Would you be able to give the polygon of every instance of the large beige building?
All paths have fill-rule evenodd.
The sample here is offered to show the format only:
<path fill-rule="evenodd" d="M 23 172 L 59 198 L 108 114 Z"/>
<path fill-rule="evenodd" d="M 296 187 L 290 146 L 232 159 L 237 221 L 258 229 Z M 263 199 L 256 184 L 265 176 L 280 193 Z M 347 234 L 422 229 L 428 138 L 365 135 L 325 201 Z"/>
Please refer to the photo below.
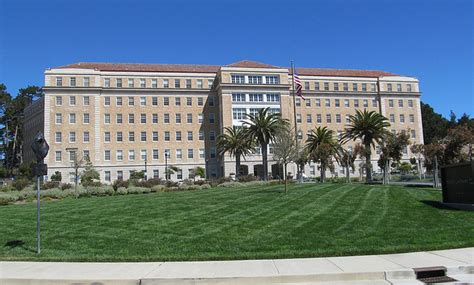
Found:
<path fill-rule="evenodd" d="M 179 171 L 172 175 L 172 179 L 177 180 L 188 178 L 191 169 L 200 166 L 206 168 L 207 177 L 228 176 L 236 170 L 233 157 L 217 155 L 216 139 L 224 127 L 241 124 L 244 114 L 257 112 L 261 108 L 270 107 L 271 112 L 278 112 L 293 123 L 293 100 L 291 94 L 291 73 L 287 67 L 279 67 L 251 61 L 243 61 L 223 66 L 199 65 L 86 63 L 73 64 L 45 70 L 44 98 L 26 108 L 25 134 L 32 137 L 38 129 L 43 131 L 50 146 L 50 152 L 46 160 L 50 174 L 60 170 L 64 181 L 73 181 L 71 162 L 75 156 L 88 157 L 100 173 L 102 181 L 107 183 L 119 179 L 127 179 L 133 171 L 146 171 L 148 177 L 164 177 L 165 163 L 178 167 Z M 299 137 L 304 141 L 309 131 L 318 126 L 327 126 L 341 135 L 349 116 L 357 109 L 375 110 L 389 118 L 392 132 L 406 131 L 410 133 L 412 142 L 423 143 L 420 104 L 420 95 L 418 79 L 380 71 L 298 68 L 297 72 L 303 83 L 303 94 L 307 100 L 296 99 L 296 116 Z M 261 170 L 261 156 L 258 148 L 254 154 L 242 161 L 242 173 L 258 174 Z M 317 165 L 309 163 L 304 171 L 307 176 L 319 176 Z M 269 170 L 276 163 L 271 156 L 273 146 L 269 146 Z M 344 169 L 336 165 L 333 175 L 344 175 Z M 378 155 L 373 155 L 373 169 L 377 170 Z M 33 159 L 32 152 L 24 152 L 25 160 Z M 412 157 L 407 148 L 404 159 Z M 293 165 L 290 170 L 295 173 L 296 169 Z M 344 147 L 351 148 L 353 142 Z"/>

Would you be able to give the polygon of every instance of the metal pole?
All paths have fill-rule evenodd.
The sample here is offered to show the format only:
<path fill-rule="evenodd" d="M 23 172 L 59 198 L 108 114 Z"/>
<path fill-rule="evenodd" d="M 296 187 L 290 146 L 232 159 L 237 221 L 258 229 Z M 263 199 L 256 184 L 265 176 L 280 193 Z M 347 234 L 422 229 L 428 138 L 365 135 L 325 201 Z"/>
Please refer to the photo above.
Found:
<path fill-rule="evenodd" d="M 165 180 L 168 181 L 168 169 L 167 164 L 168 154 L 165 150 Z"/>
<path fill-rule="evenodd" d="M 37 176 L 37 254 L 40 254 L 41 252 L 41 246 L 40 227 L 40 183 L 41 179 L 39 173 Z"/>
<path fill-rule="evenodd" d="M 144 177 L 146 181 L 147 179 L 147 160 L 145 157 L 145 168 Z"/>
<path fill-rule="evenodd" d="M 295 134 L 296 146 L 298 153 L 298 157 L 299 155 L 299 147 L 298 130 L 297 125 L 296 106 L 295 88 L 294 75 L 294 65 L 292 60 L 291 62 L 292 84 L 292 88 L 294 116 L 294 122 Z M 297 178 L 300 178 L 301 174 L 300 167 L 299 163 L 297 163 Z"/>

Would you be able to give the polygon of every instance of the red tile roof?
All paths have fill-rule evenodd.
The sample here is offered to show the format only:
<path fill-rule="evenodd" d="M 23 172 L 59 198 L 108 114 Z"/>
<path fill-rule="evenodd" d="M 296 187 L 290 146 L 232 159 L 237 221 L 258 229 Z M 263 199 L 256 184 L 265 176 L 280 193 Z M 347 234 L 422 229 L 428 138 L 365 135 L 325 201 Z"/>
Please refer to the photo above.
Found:
<path fill-rule="evenodd" d="M 105 63 L 81 62 L 58 67 L 56 68 L 69 68 L 92 69 L 102 71 L 133 72 L 170 72 L 207 73 L 217 73 L 221 66 L 215 65 L 174 64 L 141 64 L 119 63 Z M 369 70 L 327 69 L 325 68 L 297 68 L 296 70 L 299 75 L 306 76 L 324 76 L 347 77 L 368 77 L 391 76 L 396 76 L 397 74 L 390 73 L 385 71 Z M 285 68 L 247 60 L 234 63 L 224 66 L 231 67 L 258 68 Z"/>

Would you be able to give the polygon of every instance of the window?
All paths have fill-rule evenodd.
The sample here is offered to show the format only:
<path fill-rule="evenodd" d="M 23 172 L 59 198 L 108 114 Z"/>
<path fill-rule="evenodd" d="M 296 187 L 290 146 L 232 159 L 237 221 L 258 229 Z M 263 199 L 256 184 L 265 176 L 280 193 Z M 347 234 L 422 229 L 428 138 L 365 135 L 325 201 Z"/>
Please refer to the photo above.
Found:
<path fill-rule="evenodd" d="M 301 99 L 299 98 L 295 98 L 295 102 L 297 107 L 300 107 L 301 105 Z"/>
<path fill-rule="evenodd" d="M 181 88 L 180 79 L 175 79 L 175 88 Z"/>
<path fill-rule="evenodd" d="M 191 89 L 192 87 L 192 83 L 191 79 L 186 79 L 186 87 L 187 89 Z"/>
<path fill-rule="evenodd" d="M 76 97 L 74 96 L 70 96 L 69 99 L 69 105 L 74 106 L 76 105 Z"/>
<path fill-rule="evenodd" d="M 104 81 L 104 87 L 110 87 L 110 78 L 105 78 Z"/>
<path fill-rule="evenodd" d="M 374 92 L 376 91 L 376 84 L 375 83 L 371 83 L 371 91 Z"/>
<path fill-rule="evenodd" d="M 199 150 L 199 158 L 204 159 L 205 157 L 205 149 L 201 148 Z"/>
<path fill-rule="evenodd" d="M 301 123 L 302 119 L 301 121 L 301 114 L 296 114 L 296 119 L 297 123 Z"/>
<path fill-rule="evenodd" d="M 56 162 L 60 162 L 62 159 L 62 152 L 60 151 L 55 151 L 55 160 Z"/>
<path fill-rule="evenodd" d="M 187 97 L 186 100 L 186 105 L 188 106 L 192 106 L 192 97 Z"/>
<path fill-rule="evenodd" d="M 152 79 L 151 83 L 152 87 L 151 85 L 152 88 L 157 88 L 158 87 L 157 84 L 157 79 Z"/>
<path fill-rule="evenodd" d="M 394 103 L 393 99 L 389 99 L 389 107 L 393 108 L 394 107 Z"/>
<path fill-rule="evenodd" d="M 390 123 L 394 123 L 395 121 L 395 115 L 394 114 L 390 114 L 389 117 Z"/>
<path fill-rule="evenodd" d="M 348 91 L 349 90 L 348 87 L 348 83 L 343 83 L 343 89 L 344 91 Z"/>
<path fill-rule="evenodd" d="M 130 106 L 134 106 L 134 97 L 128 97 L 128 105 Z"/>
<path fill-rule="evenodd" d="M 58 124 L 62 124 L 62 114 L 58 113 L 56 114 L 55 115 L 55 123 Z"/>
<path fill-rule="evenodd" d="M 144 113 L 140 114 L 140 123 L 145 124 L 146 124 L 146 114 L 142 114 Z"/>
<path fill-rule="evenodd" d="M 105 150 L 104 153 L 104 160 L 106 161 L 110 161 L 110 150 Z"/>
<path fill-rule="evenodd" d="M 83 141 L 84 143 L 88 143 L 90 140 L 90 136 L 89 131 L 88 133 L 87 131 L 83 133 Z"/>
<path fill-rule="evenodd" d="M 157 149 L 153 149 L 152 152 L 152 159 L 155 160 L 159 159 L 159 150 Z"/>
<path fill-rule="evenodd" d="M 169 80 L 167 79 L 163 79 L 163 88 L 169 88 Z"/>
<path fill-rule="evenodd" d="M 141 88 L 145 88 L 146 86 L 146 80 L 142 78 L 141 80 L 140 78 L 140 86 Z"/>
<path fill-rule="evenodd" d="M 364 108 L 368 107 L 368 100 L 367 99 L 363 99 L 363 107 L 366 107 Z"/>
<path fill-rule="evenodd" d="M 209 122 L 210 124 L 214 124 L 215 120 L 215 114 L 214 113 L 210 113 L 209 116 Z"/>
<path fill-rule="evenodd" d="M 179 180 L 183 178 L 183 176 L 182 169 L 178 169 L 177 174 L 177 179 Z"/>
<path fill-rule="evenodd" d="M 176 158 L 178 159 L 182 159 L 182 149 L 176 149 Z"/>
<path fill-rule="evenodd" d="M 235 93 L 233 94 L 232 95 L 232 101 L 235 102 L 244 102 L 246 101 L 246 97 L 245 94 L 239 93 Z"/>
<path fill-rule="evenodd" d="M 349 99 L 345 99 L 344 102 L 344 106 L 346 107 L 350 107 L 350 103 Z"/>
<path fill-rule="evenodd" d="M 117 150 L 116 153 L 116 157 L 117 161 L 122 161 L 123 159 L 123 150 Z"/>
<path fill-rule="evenodd" d="M 311 107 L 311 101 L 312 100 L 309 99 L 305 100 L 306 107 Z"/>
<path fill-rule="evenodd" d="M 332 121 L 331 114 L 326 114 L 326 121 L 327 123 L 331 123 Z"/>
<path fill-rule="evenodd" d="M 415 119 L 414 114 L 411 114 L 410 113 L 409 118 L 410 123 L 414 123 L 415 121 Z"/>
<path fill-rule="evenodd" d="M 181 98 L 179 97 L 175 97 L 175 105 L 177 106 L 181 106 Z"/>
<path fill-rule="evenodd" d="M 336 81 L 334 84 L 334 91 L 339 91 L 339 85 Z"/>
<path fill-rule="evenodd" d="M 357 83 L 353 83 L 352 85 L 353 89 L 353 91 L 358 91 L 358 84 Z"/>
<path fill-rule="evenodd" d="M 76 114 L 72 113 L 70 114 L 69 115 L 69 124 L 75 124 L 76 122 Z"/>
<path fill-rule="evenodd" d="M 335 107 L 340 107 L 340 99 L 335 99 Z"/>
<path fill-rule="evenodd" d="M 316 117 L 317 123 L 322 123 L 322 119 L 321 114 L 317 114 Z"/>
<path fill-rule="evenodd" d="M 153 131 L 152 134 L 152 140 L 155 142 L 159 141 L 158 140 L 158 132 L 157 131 Z"/>
<path fill-rule="evenodd" d="M 56 104 L 57 106 L 61 106 L 62 104 L 62 97 L 60 96 L 56 96 Z"/>
<path fill-rule="evenodd" d="M 415 130 L 411 130 L 411 136 L 412 138 L 416 138 L 416 131 Z"/>
<path fill-rule="evenodd" d="M 262 102 L 263 100 L 263 94 L 249 94 L 249 101 L 252 102 Z"/>
<path fill-rule="evenodd" d="M 111 172 L 109 171 L 105 171 L 104 174 L 104 179 L 106 182 L 110 182 L 111 180 Z"/>
<path fill-rule="evenodd" d="M 215 147 L 211 147 L 210 150 L 210 158 L 215 158 L 216 156 L 216 149 Z"/>
<path fill-rule="evenodd" d="M 407 84 L 407 92 L 412 92 L 412 85 L 411 84 Z"/>
<path fill-rule="evenodd" d="M 187 154 L 188 159 L 193 159 L 194 155 L 193 149 L 188 149 L 188 156 Z"/>
<path fill-rule="evenodd" d="M 71 143 L 75 143 L 76 141 L 76 133 L 74 132 L 70 132 L 69 135 L 69 142 Z"/>
<path fill-rule="evenodd" d="M 266 84 L 279 84 L 279 76 L 266 76 Z"/>
<path fill-rule="evenodd" d="M 166 141 L 170 141 L 170 132 L 169 131 L 165 131 L 164 136 L 164 140 Z"/>
<path fill-rule="evenodd" d="M 232 108 L 233 115 L 233 119 L 236 120 L 241 120 L 245 118 L 246 109 L 244 108 Z"/>
<path fill-rule="evenodd" d="M 198 106 L 203 106 L 203 97 L 198 97 Z"/>
<path fill-rule="evenodd" d="M 69 152 L 69 160 L 71 161 L 75 161 L 77 157 L 76 153 L 77 152 L 72 150 L 70 151 Z"/>
<path fill-rule="evenodd" d="M 262 76 L 248 76 L 248 83 L 251 84 L 262 84 Z"/>
<path fill-rule="evenodd" d="M 199 114 L 198 115 L 198 123 L 203 123 L 203 117 L 204 117 L 202 113 L 201 113 Z"/>
<path fill-rule="evenodd" d="M 305 88 L 305 90 L 309 90 L 310 88 L 310 82 L 304 82 Z"/>
<path fill-rule="evenodd" d="M 400 119 L 400 123 L 405 123 L 405 118 L 404 114 L 401 114 L 399 115 Z"/>
<path fill-rule="evenodd" d="M 165 113 L 164 116 L 164 123 L 170 123 L 170 115 L 167 113 Z"/>
<path fill-rule="evenodd" d="M 140 138 L 141 142 L 146 142 L 147 138 L 147 133 L 144 131 L 143 130 L 140 134 Z"/>
<path fill-rule="evenodd" d="M 134 79 L 128 79 L 128 86 L 129 88 L 133 88 L 134 86 Z"/>
<path fill-rule="evenodd" d="M 179 123 L 177 124 L 181 123 L 181 114 L 179 113 L 177 114 L 175 114 L 175 119 L 176 123 Z"/>
<path fill-rule="evenodd" d="M 116 85 L 118 88 L 122 88 L 122 79 L 121 78 L 117 78 L 116 81 Z"/>
<path fill-rule="evenodd" d="M 280 95 L 278 94 L 266 94 L 267 103 L 268 102 L 280 102 Z"/>
<path fill-rule="evenodd" d="M 104 123 L 106 124 L 110 124 L 110 114 L 104 114 Z"/>
<path fill-rule="evenodd" d="M 204 140 L 205 135 L 204 131 L 199 131 L 199 140 L 202 141 Z"/>
<path fill-rule="evenodd" d="M 350 123 L 350 115 L 346 114 L 345 117 L 345 121 L 346 123 Z"/>
<path fill-rule="evenodd" d="M 403 107 L 404 106 L 403 99 L 399 99 L 398 102 L 399 107 Z"/>
<path fill-rule="evenodd" d="M 123 133 L 120 131 L 116 133 L 116 141 L 118 142 L 122 142 L 123 140 Z"/>
<path fill-rule="evenodd" d="M 129 141 L 130 142 L 134 142 L 135 140 L 134 132 L 133 131 L 129 131 L 128 137 Z"/>
<path fill-rule="evenodd" d="M 57 143 L 61 143 L 62 141 L 61 132 L 56 132 L 55 135 L 55 142 Z"/>
<path fill-rule="evenodd" d="M 158 122 L 158 114 L 154 113 L 156 114 L 152 114 L 152 122 L 153 124 L 157 124 Z"/>
<path fill-rule="evenodd" d="M 75 77 L 71 77 L 70 80 L 70 85 L 71 87 L 75 87 L 76 85 L 76 78 Z"/>
<path fill-rule="evenodd" d="M 308 123 L 312 123 L 312 118 L 311 114 L 307 114 L 306 117 L 306 122 Z"/>
<path fill-rule="evenodd" d="M 123 105 L 123 101 L 122 97 L 118 96 L 120 97 L 116 97 L 116 105 L 118 106 L 122 106 Z"/>
<path fill-rule="evenodd" d="M 397 84 L 397 91 L 400 92 L 402 91 L 402 87 L 401 84 Z"/>
<path fill-rule="evenodd" d="M 141 160 L 147 160 L 147 150 L 141 150 L 140 152 Z"/>
<path fill-rule="evenodd" d="M 153 169 L 153 178 L 159 178 L 159 170 L 157 169 Z"/>
<path fill-rule="evenodd" d="M 373 99 L 372 101 L 372 105 L 373 107 L 377 107 L 378 104 L 376 99 Z"/>
<path fill-rule="evenodd" d="M 387 90 L 391 92 L 392 90 L 392 85 L 393 84 L 389 83 L 387 85 Z"/>
<path fill-rule="evenodd" d="M 164 97 L 163 100 L 163 105 L 165 106 L 169 106 L 169 97 Z"/>
<path fill-rule="evenodd" d="M 129 114 L 128 116 L 128 120 L 129 124 L 134 124 L 134 114 Z"/>
<path fill-rule="evenodd" d="M 117 171 L 117 180 L 123 180 L 123 171 L 119 171 L 121 170 Z"/>
<path fill-rule="evenodd" d="M 189 141 L 193 141 L 193 132 L 191 131 L 187 131 L 187 140 Z"/>
<path fill-rule="evenodd" d="M 158 104 L 158 97 L 152 97 L 152 104 L 153 106 L 157 106 Z"/>
<path fill-rule="evenodd" d="M 118 124 L 122 124 L 123 122 L 123 115 L 121 114 L 116 114 L 116 123 Z"/>
<path fill-rule="evenodd" d="M 140 105 L 142 106 L 146 106 L 146 97 L 140 97 Z"/>
<path fill-rule="evenodd" d="M 196 84 L 198 89 L 199 88 L 203 88 L 203 80 L 201 79 L 197 79 Z"/>
<path fill-rule="evenodd" d="M 215 141 L 215 132 L 214 131 L 210 131 L 209 134 L 209 140 L 211 141 Z"/>
<path fill-rule="evenodd" d="M 214 79 L 213 81 L 213 79 L 208 79 L 208 88 L 211 88 L 213 84 Z"/>
<path fill-rule="evenodd" d="M 135 151 L 133 150 L 129 150 L 128 153 L 128 159 L 131 161 L 135 160 Z"/>
<path fill-rule="evenodd" d="M 318 97 L 318 99 L 315 99 L 316 108 L 317 107 L 321 107 L 321 101 Z"/>
<path fill-rule="evenodd" d="M 325 91 L 329 91 L 329 82 L 324 82 L 324 89 Z"/>
<path fill-rule="evenodd" d="M 193 119 L 193 117 L 191 113 L 188 113 L 187 116 L 187 123 L 192 123 L 193 121 L 192 117 Z"/>
<path fill-rule="evenodd" d="M 90 97 L 88 96 L 84 96 L 83 99 L 83 105 L 85 106 L 89 106 L 90 104 Z"/>
<path fill-rule="evenodd" d="M 84 87 L 89 87 L 90 85 L 90 78 L 89 77 L 85 77 L 83 83 Z"/>
<path fill-rule="evenodd" d="M 318 91 L 320 90 L 320 86 L 319 82 L 315 82 L 315 90 Z"/>
<path fill-rule="evenodd" d="M 110 98 L 111 97 L 107 96 L 105 97 L 104 98 L 104 105 L 106 106 L 110 106 Z"/>
<path fill-rule="evenodd" d="M 358 108 L 359 106 L 359 100 L 358 99 L 354 99 L 354 107 Z"/>
<path fill-rule="evenodd" d="M 336 123 L 341 123 L 341 114 L 336 114 Z"/>
<path fill-rule="evenodd" d="M 414 104 L 413 105 L 413 101 L 414 100 L 410 99 L 408 101 L 408 107 L 413 108 Z"/>
<path fill-rule="evenodd" d="M 325 105 L 326 107 L 330 107 L 331 106 L 330 101 L 330 99 L 325 99 Z"/>
<path fill-rule="evenodd" d="M 208 102 L 209 106 L 214 106 L 215 104 L 215 97 L 213 96 L 209 96 L 208 98 Z"/>
<path fill-rule="evenodd" d="M 104 132 L 104 142 L 110 142 L 111 140 L 111 136 L 110 132 Z"/>

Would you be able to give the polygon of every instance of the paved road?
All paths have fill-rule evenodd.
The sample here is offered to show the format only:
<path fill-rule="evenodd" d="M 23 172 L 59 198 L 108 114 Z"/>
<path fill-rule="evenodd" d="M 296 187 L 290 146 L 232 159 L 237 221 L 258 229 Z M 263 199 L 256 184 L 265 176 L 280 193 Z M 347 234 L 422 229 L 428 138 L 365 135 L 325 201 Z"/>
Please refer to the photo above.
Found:
<path fill-rule="evenodd" d="M 8 285 L 33 284 L 37 285 L 50 284 L 87 284 L 102 285 L 115 284 L 119 285 L 130 284 L 152 285 L 159 284 L 300 284 L 424 284 L 417 280 L 413 268 L 436 266 L 445 266 L 448 270 L 447 275 L 468 284 L 474 284 L 474 248 L 459 249 L 398 254 L 342 257 L 291 259 L 224 261 L 183 262 L 108 263 L 69 263 L 47 262 L 0 262 L 0 285 Z"/>

